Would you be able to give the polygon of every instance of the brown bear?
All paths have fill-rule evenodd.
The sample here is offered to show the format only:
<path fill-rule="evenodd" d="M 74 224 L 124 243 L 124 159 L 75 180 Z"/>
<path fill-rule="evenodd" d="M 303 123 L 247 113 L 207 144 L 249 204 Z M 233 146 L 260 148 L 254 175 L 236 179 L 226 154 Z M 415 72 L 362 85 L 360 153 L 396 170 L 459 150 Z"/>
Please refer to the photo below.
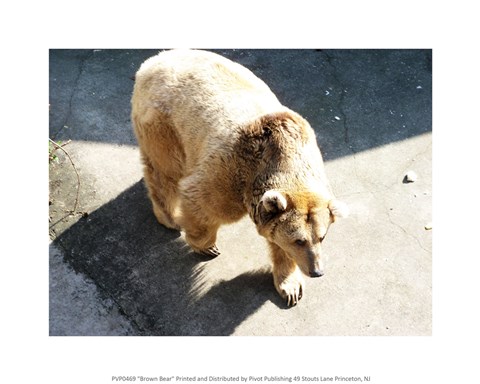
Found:
<path fill-rule="evenodd" d="M 267 239 L 273 264 L 274 287 L 289 306 L 297 304 L 304 291 L 304 281 L 302 273 L 313 278 L 324 274 L 325 259 L 320 247 L 331 223 L 338 217 L 347 216 L 348 210 L 345 204 L 335 199 L 325 175 L 322 157 L 313 130 L 304 118 L 281 104 L 266 84 L 246 68 L 212 52 L 197 50 L 171 50 L 162 52 L 144 62 L 136 74 L 132 102 L 132 122 L 139 145 L 144 168 L 144 177 L 155 216 L 166 227 L 184 231 L 186 240 L 195 252 L 215 257 L 220 254 L 216 246 L 216 235 L 220 225 L 237 221 L 248 213 L 255 224 L 260 235 Z"/>

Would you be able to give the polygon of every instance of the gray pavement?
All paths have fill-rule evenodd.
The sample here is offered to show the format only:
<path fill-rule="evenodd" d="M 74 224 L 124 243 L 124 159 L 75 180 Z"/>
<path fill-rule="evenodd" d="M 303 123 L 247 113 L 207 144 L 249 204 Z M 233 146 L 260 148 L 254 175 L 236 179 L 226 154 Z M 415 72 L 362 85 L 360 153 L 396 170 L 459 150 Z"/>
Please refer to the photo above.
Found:
<path fill-rule="evenodd" d="M 330 257 L 325 276 L 319 279 L 307 279 L 306 294 L 297 307 L 287 308 L 273 287 L 266 245 L 248 218 L 220 230 L 218 242 L 222 255 L 214 260 L 206 260 L 191 252 L 185 244 L 183 234 L 163 228 L 156 222 L 146 195 L 138 152 L 129 117 L 133 77 L 140 64 L 158 50 L 50 50 L 50 138 L 63 144 L 68 156 L 60 150 L 55 151 L 56 159 L 50 162 L 50 335 L 432 335 L 432 231 L 424 228 L 432 221 L 431 107 L 432 77 L 431 50 L 222 50 L 218 52 L 246 66 L 266 82 L 284 104 L 303 115 L 314 128 L 326 162 L 326 170 L 337 196 L 350 204 L 351 217 L 335 222 L 323 247 Z M 404 183 L 404 175 L 412 169 L 419 177 L 414 183 Z M 76 204 L 75 214 L 69 213 Z"/>

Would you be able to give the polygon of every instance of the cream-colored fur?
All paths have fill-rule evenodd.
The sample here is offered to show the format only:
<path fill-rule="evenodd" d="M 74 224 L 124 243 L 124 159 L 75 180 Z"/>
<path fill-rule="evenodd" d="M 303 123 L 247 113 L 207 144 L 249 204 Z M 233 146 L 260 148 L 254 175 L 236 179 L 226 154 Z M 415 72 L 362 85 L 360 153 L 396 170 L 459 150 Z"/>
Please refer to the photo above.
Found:
<path fill-rule="evenodd" d="M 245 68 L 214 53 L 196 50 L 173 50 L 161 53 L 147 60 L 137 72 L 132 100 L 132 120 L 144 164 L 144 175 L 154 212 L 159 222 L 167 227 L 185 231 L 187 241 L 194 251 L 212 256 L 219 254 L 215 244 L 217 231 L 220 225 L 237 221 L 248 213 L 270 245 L 275 287 L 281 296 L 292 306 L 301 298 L 304 288 L 302 273 L 315 276 L 323 274 L 323 258 L 320 251 L 320 242 L 334 218 L 346 212 L 345 206 L 334 198 L 324 172 L 322 158 L 312 129 L 302 117 L 282 105 L 266 84 Z"/>

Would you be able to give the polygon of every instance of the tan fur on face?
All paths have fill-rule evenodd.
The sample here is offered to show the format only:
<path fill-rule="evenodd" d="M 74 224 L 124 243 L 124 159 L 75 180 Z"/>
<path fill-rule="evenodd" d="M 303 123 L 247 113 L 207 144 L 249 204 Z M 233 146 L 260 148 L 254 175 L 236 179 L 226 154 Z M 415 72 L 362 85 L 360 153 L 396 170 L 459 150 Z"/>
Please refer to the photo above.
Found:
<path fill-rule="evenodd" d="M 270 245 L 275 286 L 282 297 L 295 305 L 303 291 L 300 269 L 305 273 L 319 267 L 319 241 L 333 219 L 328 205 L 334 197 L 324 171 L 322 156 L 318 148 L 313 130 L 305 119 L 281 104 L 266 84 L 246 68 L 211 52 L 188 50 L 165 51 L 147 60 L 137 73 L 132 99 L 132 121 L 144 165 L 144 176 L 155 215 L 159 222 L 167 227 L 184 230 L 187 242 L 194 251 L 216 256 L 218 252 L 215 245 L 219 225 L 236 221 L 248 213 Z M 309 243 L 301 252 L 291 245 L 295 236 L 304 236 Z M 338 213 L 347 212 L 337 201 L 330 206 Z"/>
<path fill-rule="evenodd" d="M 304 274 L 309 275 L 313 272 L 318 271 L 324 272 L 326 257 L 322 254 L 321 243 L 334 219 L 332 214 L 328 207 L 329 201 L 315 193 L 306 191 L 296 192 L 282 192 L 287 202 L 287 208 L 273 216 L 268 211 L 264 214 L 260 213 L 259 232 L 272 243 L 277 245 L 284 252 L 278 252 L 272 256 L 276 261 L 280 256 L 294 262 Z M 300 247 L 297 242 L 303 243 Z"/>

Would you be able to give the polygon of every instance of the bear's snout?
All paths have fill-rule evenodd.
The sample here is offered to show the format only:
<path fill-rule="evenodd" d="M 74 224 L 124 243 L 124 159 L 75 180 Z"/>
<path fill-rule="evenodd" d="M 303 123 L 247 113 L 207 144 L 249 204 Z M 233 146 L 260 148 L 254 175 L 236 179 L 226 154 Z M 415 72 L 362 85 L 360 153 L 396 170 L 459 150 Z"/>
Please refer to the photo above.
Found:
<path fill-rule="evenodd" d="M 305 274 L 313 278 L 320 277 L 324 275 L 325 267 L 325 257 L 321 257 L 320 252 L 319 245 L 316 247 L 307 251 L 307 268 L 304 269 Z M 305 273 L 308 270 L 308 274 Z"/>
<path fill-rule="evenodd" d="M 324 271 L 319 269 L 314 269 L 316 270 L 310 270 L 309 273 L 310 277 L 314 278 L 317 277 L 322 277 L 324 275 Z"/>

